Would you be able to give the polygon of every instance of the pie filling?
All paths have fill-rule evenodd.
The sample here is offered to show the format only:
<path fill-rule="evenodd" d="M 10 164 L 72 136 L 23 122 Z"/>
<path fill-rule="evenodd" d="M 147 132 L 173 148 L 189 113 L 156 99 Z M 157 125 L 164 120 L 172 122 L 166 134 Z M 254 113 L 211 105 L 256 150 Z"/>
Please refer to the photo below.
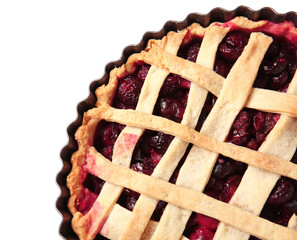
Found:
<path fill-rule="evenodd" d="M 274 39 L 263 60 L 254 83 L 254 87 L 286 92 L 289 84 L 297 67 L 297 45 L 289 44 L 283 40 L 281 36 L 269 34 Z M 225 141 L 255 150 L 259 148 L 279 119 L 280 115 L 245 108 L 238 115 Z M 229 202 L 237 188 L 247 167 L 245 164 L 220 155 L 214 167 L 204 193 L 221 201 Z M 285 177 L 281 177 L 272 191 L 264 207 L 260 216 L 278 224 L 286 226 L 293 213 L 297 214 L 297 181 Z M 177 122 L 181 122 L 186 107 L 189 90 L 191 83 L 187 80 L 173 74 L 169 74 L 161 89 L 153 114 L 158 115 Z M 145 130 L 134 150 L 130 168 L 135 171 L 150 175 L 161 159 L 174 137 L 157 131 Z M 226 36 L 220 44 L 218 49 L 214 67 L 214 71 L 224 77 L 227 76 L 232 66 L 241 54 L 248 41 L 250 32 L 234 28 Z M 118 86 L 112 103 L 113 107 L 123 109 L 135 109 L 143 83 L 150 67 L 147 63 L 140 63 L 134 73 L 119 80 Z M 116 123 L 100 121 L 96 129 L 92 145 L 107 159 L 112 160 L 113 147 L 120 133 L 124 129 L 124 125 Z M 212 239 L 220 221 L 198 213 L 192 213 L 183 234 L 192 240 L 201 239 L 205 240 Z M 83 184 L 84 189 L 81 199 L 77 200 L 76 209 L 84 215 L 89 211 L 104 185 L 104 181 L 88 172 Z M 195 62 L 200 48 L 202 38 L 194 38 L 190 42 L 181 45 L 177 56 Z M 122 206 L 132 211 L 140 194 L 129 189 L 125 189 L 117 202 Z M 196 129 L 199 130 L 216 101 L 216 97 L 209 93 L 198 122 Z M 153 214 L 152 220 L 159 220 L 167 203 L 160 200 Z M 179 170 L 191 147 L 191 144 L 169 181 L 175 183 Z M 291 161 L 297 164 L 297 151 Z M 249 239 L 258 239 L 254 236 Z"/>

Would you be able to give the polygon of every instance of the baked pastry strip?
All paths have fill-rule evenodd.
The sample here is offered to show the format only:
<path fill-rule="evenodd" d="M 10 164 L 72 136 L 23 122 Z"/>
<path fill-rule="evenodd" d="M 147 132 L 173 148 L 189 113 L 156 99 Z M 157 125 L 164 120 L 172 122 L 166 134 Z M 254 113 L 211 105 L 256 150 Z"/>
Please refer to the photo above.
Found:
<path fill-rule="evenodd" d="M 263 170 L 249 165 L 235 193 L 229 203 L 252 213 L 259 215 L 269 195 L 280 177 L 280 175 Z M 297 118 L 294 118 L 282 115 L 272 130 L 268 135 L 258 151 L 272 155 L 283 159 L 287 161 L 291 160 L 297 148 Z M 249 234 L 241 232 L 238 230 L 224 224 L 225 223 L 220 223 L 214 237 L 214 240 L 244 239 L 248 240 L 250 236 Z M 296 72 L 288 89 L 288 93 L 293 94 L 297 94 L 297 75 Z"/>
<path fill-rule="evenodd" d="M 131 217 L 132 212 L 116 203 L 113 209 L 109 215 L 107 220 L 102 228 L 100 232 L 100 234 L 112 240 L 116 240 L 119 238 L 120 234 L 123 230 L 124 225 L 118 223 L 124 222 Z M 151 239 L 151 237 L 158 223 L 154 221 L 150 220 L 141 238 L 141 240 L 147 240 Z M 188 238 L 184 236 L 183 236 L 179 239 L 182 240 L 188 240 Z M 114 224 L 117 223 L 119 224 Z"/>
<path fill-rule="evenodd" d="M 271 172 L 297 180 L 297 168 L 296 164 L 284 160 L 270 155 L 232 144 L 231 143 L 223 142 L 217 140 L 209 137 L 188 127 L 164 118 L 147 114 L 133 110 L 123 110 L 115 109 L 107 105 L 102 105 L 98 108 L 87 111 L 91 118 L 99 118 L 124 124 L 156 131 L 160 131 L 180 138 L 188 142 L 212 152 L 215 152 L 238 161 L 246 163 Z"/>
<path fill-rule="evenodd" d="M 104 180 L 120 186 L 128 188 L 140 193 L 156 199 L 162 200 L 185 209 L 201 213 L 216 219 L 265 240 L 293 240 L 297 239 L 297 231 L 276 224 L 227 203 L 222 202 L 197 191 L 175 185 L 161 179 L 136 172 L 128 168 L 112 163 L 106 159 L 91 146 L 87 159 L 86 157 L 86 168 L 88 171 Z"/>
<path fill-rule="evenodd" d="M 87 220 L 82 220 L 87 224 L 92 223 L 88 233 L 87 234 L 86 239 L 93 239 L 101 229 L 107 217 L 123 190 L 123 188 L 106 182 L 103 187 L 93 207 L 83 218 Z M 155 103 L 158 97 L 158 90 L 156 94 L 155 90 L 161 89 L 162 85 L 169 73 L 152 65 L 143 84 L 136 108 L 139 111 L 144 111 L 147 113 L 152 114 Z M 129 167 L 134 149 L 137 142 L 143 133 L 144 129 L 127 126 L 123 130 L 115 143 L 113 152 L 112 161 L 117 164 Z M 183 39 L 183 38 L 187 31 L 186 30 L 177 34 L 172 33 L 167 36 L 167 41 L 172 43 L 165 46 L 166 50 L 172 54 L 176 54 Z M 100 211 L 96 208 L 100 205 Z"/>
<path fill-rule="evenodd" d="M 272 40 L 264 34 L 252 33 L 250 37 L 249 41 L 243 52 L 232 68 L 225 81 L 219 96 L 213 108 L 209 114 L 202 127 L 200 132 L 219 141 L 224 141 L 227 136 L 234 121 L 240 111 L 244 106 L 250 93 L 252 86 L 257 74 L 257 71 L 268 48 Z M 218 156 L 218 154 L 197 147 L 193 147 L 187 157 L 184 164 L 181 168 L 176 184 L 185 187 L 196 190 L 202 191 L 206 185 Z M 192 211 L 190 211 L 168 204 L 165 209 L 152 240 L 172 239 L 170 240 L 179 239 L 184 230 Z"/>
<path fill-rule="evenodd" d="M 154 65 L 178 75 L 206 89 L 218 97 L 223 86 L 224 78 L 208 68 L 196 63 L 191 62 L 166 52 L 157 46 L 153 46 L 150 51 L 140 53 L 140 58 L 150 64 Z M 289 94 L 281 93 L 275 91 L 256 88 L 253 88 L 251 95 L 245 106 L 247 107 L 268 112 L 285 114 L 290 116 L 297 117 L 297 96 Z"/>
<path fill-rule="evenodd" d="M 141 195 L 137 201 L 133 211 L 132 217 L 129 219 L 125 229 L 119 239 L 122 240 L 133 240 L 140 239 L 142 234 L 154 211 L 157 205 L 158 201 L 145 196 Z M 170 178 L 187 148 L 188 143 L 178 138 L 174 138 L 166 151 L 166 152 L 154 170 L 152 176 L 160 178 L 164 180 L 169 181 Z M 224 28 L 219 26 L 213 26 L 208 28 L 207 27 L 196 61 L 197 62 L 211 69 L 213 68 L 218 46 L 228 31 L 228 28 Z M 205 102 L 208 92 L 204 89 L 194 84 L 191 84 L 188 97 L 188 101 L 181 124 L 185 125 L 193 129 L 197 125 L 200 114 Z M 199 36 L 202 33 L 201 30 Z M 180 239 L 181 234 L 178 238 Z"/>

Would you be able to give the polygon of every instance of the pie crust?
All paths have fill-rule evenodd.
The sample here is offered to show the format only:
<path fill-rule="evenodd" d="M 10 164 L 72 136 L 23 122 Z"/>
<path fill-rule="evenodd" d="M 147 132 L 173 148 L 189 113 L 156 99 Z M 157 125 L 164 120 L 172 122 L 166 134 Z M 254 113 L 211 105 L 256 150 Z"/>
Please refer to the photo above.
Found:
<path fill-rule="evenodd" d="M 272 42 L 272 38 L 262 33 L 261 29 L 268 33 L 274 31 L 277 24 L 271 25 L 266 20 L 254 22 L 242 17 L 238 17 L 227 23 L 214 23 L 205 29 L 196 23 L 178 33 L 170 32 L 161 40 L 150 40 L 145 51 L 131 56 L 125 65 L 114 69 L 110 74 L 109 84 L 99 87 L 96 91 L 97 100 L 96 107 L 85 113 L 82 126 L 78 130 L 75 136 L 79 147 L 72 157 L 72 170 L 67 179 L 67 185 L 71 193 L 68 206 L 73 215 L 72 226 L 80 239 L 93 240 L 98 233 L 110 239 L 132 240 L 139 239 L 188 239 L 182 235 L 192 211 L 204 214 L 221 221 L 213 239 L 248 239 L 251 235 L 264 239 L 297 239 L 296 216 L 292 215 L 287 228 L 258 217 L 269 195 L 281 175 L 297 180 L 297 165 L 290 162 L 297 148 L 297 73 L 293 78 L 286 93 L 254 88 L 253 84 L 261 63 L 268 48 Z M 258 151 L 224 142 L 237 115 L 245 107 L 272 113 L 280 113 L 281 117 Z M 249 165 L 236 192 L 229 203 L 221 202 L 202 193 L 208 181 L 219 154 L 226 156 Z M 191 81 L 187 105 L 181 124 L 164 118 L 152 115 L 161 88 L 166 78 L 171 72 Z M 150 177 L 129 169 L 134 149 L 145 129 L 160 131 L 175 137 Z M 246 29 L 257 29 L 261 31 L 251 33 L 248 43 L 226 78 L 216 74 L 213 70 L 218 46 L 227 33 L 233 28 Z M 134 72 L 138 62 L 145 62 L 151 66 L 143 85 L 135 110 L 121 110 L 111 107 L 119 79 Z M 127 125 L 117 138 L 113 151 L 112 162 L 107 161 L 92 145 L 96 127 L 101 120 L 115 122 Z M 106 181 L 92 208 L 85 215 L 75 209 L 75 203 L 84 193 L 83 182 L 88 172 Z M 196 64 L 176 56 L 180 47 L 191 36 L 203 37 Z M 116 203 L 125 187 L 141 193 L 132 213 Z M 194 130 L 205 102 L 208 92 L 213 93 L 218 99 L 199 132 Z M 170 178 L 187 148 L 189 143 L 193 145 L 180 171 L 175 185 L 168 182 Z M 158 200 L 169 202 L 159 222 L 149 220 L 156 207 Z M 290 28 L 288 38 L 297 37 L 297 30 Z"/>

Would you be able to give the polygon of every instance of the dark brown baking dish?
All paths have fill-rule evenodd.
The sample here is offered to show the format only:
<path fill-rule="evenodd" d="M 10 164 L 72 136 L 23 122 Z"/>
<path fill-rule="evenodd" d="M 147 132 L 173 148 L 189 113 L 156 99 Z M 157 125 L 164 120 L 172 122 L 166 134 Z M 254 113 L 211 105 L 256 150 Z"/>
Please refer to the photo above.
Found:
<path fill-rule="evenodd" d="M 82 119 L 84 112 L 94 107 L 96 102 L 95 91 L 99 86 L 108 82 L 109 74 L 114 67 L 118 67 L 125 63 L 129 56 L 135 53 L 137 53 L 144 49 L 149 39 L 160 39 L 170 31 L 176 31 L 185 28 L 195 22 L 200 23 L 203 27 L 207 27 L 211 23 L 216 21 L 225 22 L 237 16 L 244 16 L 252 20 L 269 20 L 273 22 L 281 22 L 285 20 L 291 20 L 297 28 L 297 16 L 296 12 L 290 12 L 283 14 L 276 13 L 273 9 L 266 7 L 256 11 L 244 6 L 240 6 L 234 10 L 230 11 L 220 8 L 215 8 L 206 15 L 194 13 L 189 14 L 186 19 L 180 22 L 172 21 L 168 21 L 159 32 L 149 32 L 145 33 L 141 41 L 138 45 L 129 46 L 124 49 L 121 59 L 117 61 L 107 64 L 104 75 L 102 78 L 91 83 L 90 88 L 90 94 L 87 99 L 79 103 L 77 107 L 78 115 L 77 119 L 67 127 L 67 132 L 69 136 L 69 142 L 62 150 L 60 155 L 63 162 L 63 168 L 58 174 L 56 180 L 61 189 L 61 194 L 57 200 L 56 205 L 57 209 L 62 215 L 63 219 L 59 231 L 60 235 L 67 240 L 79 239 L 72 229 L 71 224 L 72 216 L 67 207 L 67 203 L 70 195 L 68 188 L 66 186 L 66 178 L 71 170 L 71 156 L 77 149 L 77 144 L 74 137 L 75 132 L 82 123 Z"/>

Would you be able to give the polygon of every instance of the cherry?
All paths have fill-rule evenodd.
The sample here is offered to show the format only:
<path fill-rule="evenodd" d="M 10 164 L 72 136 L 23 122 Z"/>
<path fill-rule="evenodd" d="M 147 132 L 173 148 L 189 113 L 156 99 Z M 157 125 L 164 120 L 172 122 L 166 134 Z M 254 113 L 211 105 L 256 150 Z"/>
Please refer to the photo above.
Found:
<path fill-rule="evenodd" d="M 246 131 L 246 130 L 249 126 L 251 122 L 251 118 L 250 114 L 246 111 L 241 111 L 236 118 L 233 124 L 232 128 L 235 129 Z"/>
<path fill-rule="evenodd" d="M 113 146 L 108 146 L 104 148 L 100 151 L 103 156 L 111 161 L 112 159 L 113 150 Z"/>
<path fill-rule="evenodd" d="M 181 101 L 177 99 L 173 98 L 161 98 L 159 105 L 160 113 L 161 116 L 177 122 L 181 122 L 184 112 L 185 108 Z"/>
<path fill-rule="evenodd" d="M 222 76 L 226 78 L 231 69 L 229 65 L 225 62 L 221 60 L 218 60 L 215 62 L 214 71 L 217 73 Z"/>
<path fill-rule="evenodd" d="M 160 154 L 163 155 L 166 151 L 173 138 L 173 136 L 166 134 L 162 132 L 157 132 L 157 134 L 150 137 L 149 141 L 150 147 L 154 149 L 154 151 L 155 151 Z"/>
<path fill-rule="evenodd" d="M 166 79 L 160 91 L 160 96 L 171 96 L 179 90 L 180 83 L 179 82 L 179 77 L 176 75 L 170 74 Z"/>
<path fill-rule="evenodd" d="M 265 117 L 264 113 L 259 111 L 255 116 L 254 114 L 253 121 L 253 126 L 256 132 L 260 131 L 261 130 L 262 130 L 264 123 Z"/>
<path fill-rule="evenodd" d="M 234 194 L 239 185 L 242 178 L 242 176 L 240 175 L 232 175 L 227 179 L 223 193 L 224 198 L 226 202 L 228 202 Z"/>
<path fill-rule="evenodd" d="M 186 59 L 193 62 L 196 62 L 197 56 L 201 46 L 201 43 L 196 43 L 192 44 L 188 50 L 186 55 Z"/>
<path fill-rule="evenodd" d="M 96 130 L 95 131 L 93 142 L 93 146 L 99 151 L 103 148 L 109 146 L 113 146 L 115 142 L 118 137 L 119 133 L 119 131 L 118 127 L 116 123 L 107 122 L 105 121 L 101 121 L 97 126 Z"/>
<path fill-rule="evenodd" d="M 198 227 L 194 230 L 194 232 L 190 234 L 189 239 L 192 240 L 212 240 L 214 236 L 214 233 L 208 229 L 202 226 Z"/>
<path fill-rule="evenodd" d="M 153 171 L 153 168 L 149 165 L 143 162 L 138 162 L 134 163 L 131 167 L 131 169 L 137 172 L 139 172 L 147 175 L 151 175 Z"/>
<path fill-rule="evenodd" d="M 195 217 L 198 224 L 200 224 L 202 226 L 206 227 L 206 228 L 211 230 L 214 231 L 216 230 L 219 223 L 219 221 L 213 218 L 206 216 L 202 214 L 196 213 Z"/>
<path fill-rule="evenodd" d="M 160 161 L 162 157 L 163 156 L 152 149 L 151 152 L 151 158 L 149 158 L 148 162 L 155 168 Z"/>
<path fill-rule="evenodd" d="M 117 95 L 120 101 L 129 106 L 136 106 L 142 86 L 143 83 L 138 78 L 130 76 L 127 77 L 120 81 L 118 89 Z"/>
<path fill-rule="evenodd" d="M 269 76 L 261 74 L 258 74 L 253 86 L 259 88 L 265 88 L 269 80 Z"/>
<path fill-rule="evenodd" d="M 145 64 L 141 64 L 138 68 L 136 72 L 136 76 L 141 80 L 144 81 L 150 68 L 150 65 L 143 63 Z"/>
<path fill-rule="evenodd" d="M 248 39 L 246 35 L 242 33 L 238 32 L 233 32 L 229 33 L 220 45 L 219 48 L 220 54 L 228 61 L 232 62 L 236 61 L 241 54 L 248 41 Z"/>
<path fill-rule="evenodd" d="M 276 75 L 281 73 L 286 68 L 287 64 L 287 60 L 283 57 L 278 57 L 271 61 L 266 59 L 264 59 L 262 64 L 261 67 L 262 67 L 261 70 L 264 74 L 269 75 Z"/>
<path fill-rule="evenodd" d="M 137 199 L 132 197 L 127 197 L 126 199 L 125 206 L 128 210 L 133 211 L 134 208 L 137 201 Z"/>
<path fill-rule="evenodd" d="M 265 57 L 267 58 L 271 58 L 277 56 L 279 53 L 280 45 L 278 41 L 274 39 L 272 43 L 270 45 L 266 53 Z"/>
<path fill-rule="evenodd" d="M 124 191 L 125 194 L 129 197 L 136 199 L 139 199 L 137 198 L 141 195 L 139 193 L 134 191 L 130 189 L 125 188 Z"/>
<path fill-rule="evenodd" d="M 281 179 L 277 182 L 277 183 L 269 198 L 268 199 L 268 203 L 273 204 L 282 204 L 287 202 L 291 199 L 294 194 L 294 187 L 290 181 L 289 180 Z"/>
<path fill-rule="evenodd" d="M 296 193 L 292 200 L 286 203 L 281 206 L 280 210 L 282 213 L 282 214 L 290 216 L 294 213 L 297 214 L 297 195 Z"/>
<path fill-rule="evenodd" d="M 235 166 L 228 160 L 224 158 L 219 158 L 217 161 L 213 171 L 212 175 L 217 178 L 220 179 L 224 178 L 233 173 L 236 171 Z"/>
<path fill-rule="evenodd" d="M 76 209 L 84 215 L 88 213 L 88 212 L 92 207 L 94 203 L 98 196 L 98 195 L 92 192 L 88 191 L 84 191 L 83 194 L 83 195 L 80 199 L 76 199 L 75 205 Z"/>
<path fill-rule="evenodd" d="M 251 138 L 253 139 L 250 139 L 246 146 L 249 148 L 253 150 L 257 150 L 259 147 L 259 145 L 256 139 L 255 138 Z"/>
<path fill-rule="evenodd" d="M 269 84 L 269 88 L 275 90 L 279 89 L 287 83 L 289 76 L 288 72 L 286 71 L 284 71 L 279 74 L 271 77 L 268 86 Z"/>
<path fill-rule="evenodd" d="M 211 177 L 207 185 L 207 188 L 214 189 L 219 192 L 223 191 L 225 183 L 225 180 L 221 179 L 218 179 L 214 177 Z"/>

